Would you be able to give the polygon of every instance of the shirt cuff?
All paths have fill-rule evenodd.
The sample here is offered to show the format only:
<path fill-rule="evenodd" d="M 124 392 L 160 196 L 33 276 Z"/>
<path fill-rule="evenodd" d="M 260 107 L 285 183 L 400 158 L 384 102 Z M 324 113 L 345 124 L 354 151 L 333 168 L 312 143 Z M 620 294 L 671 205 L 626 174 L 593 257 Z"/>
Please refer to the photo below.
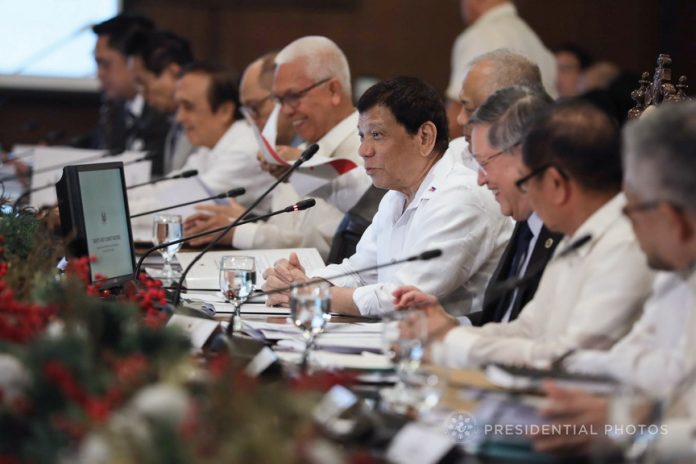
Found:
<path fill-rule="evenodd" d="M 480 336 L 466 327 L 455 327 L 447 333 L 442 342 L 434 344 L 431 353 L 432 360 L 437 364 L 441 364 L 449 367 L 460 368 L 473 367 L 473 363 L 470 356 L 473 346 Z"/>
<path fill-rule="evenodd" d="M 254 249 L 253 241 L 254 243 L 254 238 L 260 225 L 253 223 L 248 223 L 239 226 L 235 228 L 232 243 L 232 247 L 239 249 Z"/>
<path fill-rule="evenodd" d="M 353 300 L 361 315 L 366 316 L 378 316 L 384 313 L 394 311 L 392 292 L 396 289 L 396 285 L 386 284 L 374 284 L 358 287 L 356 288 L 353 294 Z"/>

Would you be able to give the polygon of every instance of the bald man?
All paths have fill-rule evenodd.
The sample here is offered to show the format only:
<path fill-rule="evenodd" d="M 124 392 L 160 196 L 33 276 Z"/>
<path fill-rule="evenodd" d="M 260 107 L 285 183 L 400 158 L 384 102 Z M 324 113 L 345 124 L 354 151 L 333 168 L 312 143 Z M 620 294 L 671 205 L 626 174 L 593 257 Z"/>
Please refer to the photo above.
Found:
<path fill-rule="evenodd" d="M 460 110 L 458 99 L 458 93 L 465 74 L 467 63 L 486 52 L 501 48 L 510 48 L 523 53 L 541 68 L 545 88 L 552 97 L 556 96 L 555 82 L 556 78 L 556 64 L 554 56 L 544 45 L 537 35 L 518 14 L 512 2 L 508 0 L 460 0 L 460 11 L 463 21 L 469 27 L 457 37 L 452 49 L 450 82 L 446 92 L 448 117 L 451 133 L 457 133 L 456 117 Z"/>

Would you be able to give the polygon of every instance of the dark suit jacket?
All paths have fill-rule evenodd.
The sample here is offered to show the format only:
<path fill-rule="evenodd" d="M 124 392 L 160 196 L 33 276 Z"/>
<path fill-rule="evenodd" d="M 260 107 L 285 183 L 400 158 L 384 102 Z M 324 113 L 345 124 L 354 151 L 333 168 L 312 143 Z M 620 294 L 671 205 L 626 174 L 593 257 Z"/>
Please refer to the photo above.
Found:
<path fill-rule="evenodd" d="M 127 114 L 124 101 L 104 100 L 100 109 L 99 125 L 96 130 L 84 137 L 77 139 L 73 145 L 82 148 L 107 149 L 113 155 L 119 154 L 129 148 L 135 139 L 140 139 L 143 143 L 143 150 L 153 154 L 151 174 L 156 177 L 163 173 L 164 146 L 167 133 L 170 127 L 169 117 L 153 109 L 146 104 L 141 115 L 128 127 L 127 122 Z"/>
<path fill-rule="evenodd" d="M 480 326 L 490 322 L 500 322 L 506 311 L 508 301 L 505 294 L 492 295 L 491 290 L 507 279 L 514 254 L 514 249 L 521 224 L 517 223 L 510 240 L 489 282 L 485 293 L 482 311 L 468 315 L 473 325 Z M 545 266 L 563 235 L 550 232 L 544 225 L 541 230 L 535 245 L 524 275 L 542 265 Z M 515 320 L 522 309 L 532 298 L 538 286 L 542 274 L 540 273 L 537 277 L 520 287 L 513 303 L 510 320 Z"/>

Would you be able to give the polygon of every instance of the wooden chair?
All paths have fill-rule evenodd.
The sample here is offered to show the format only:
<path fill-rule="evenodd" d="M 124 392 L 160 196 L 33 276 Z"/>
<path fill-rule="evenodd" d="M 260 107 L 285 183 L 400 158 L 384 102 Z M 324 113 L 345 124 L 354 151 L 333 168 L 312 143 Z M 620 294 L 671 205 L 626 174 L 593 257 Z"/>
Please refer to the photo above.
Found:
<path fill-rule="evenodd" d="M 649 72 L 644 72 L 639 81 L 640 86 L 630 94 L 636 105 L 628 111 L 628 119 L 635 119 L 641 116 L 648 108 L 656 106 L 666 102 L 677 102 L 690 99 L 686 94 L 687 84 L 687 77 L 683 75 L 679 77 L 678 82 L 675 86 L 672 82 L 672 61 L 670 56 L 666 54 L 659 54 L 657 61 L 657 65 L 651 82 Z"/>

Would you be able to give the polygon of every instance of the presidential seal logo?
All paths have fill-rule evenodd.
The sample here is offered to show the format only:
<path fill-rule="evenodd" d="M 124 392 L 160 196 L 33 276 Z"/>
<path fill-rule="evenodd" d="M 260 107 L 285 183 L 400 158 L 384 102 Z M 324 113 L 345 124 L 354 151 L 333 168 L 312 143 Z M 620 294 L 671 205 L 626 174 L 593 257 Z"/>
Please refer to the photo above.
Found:
<path fill-rule="evenodd" d="M 454 442 L 462 443 L 474 435 L 477 424 L 475 418 L 467 412 L 459 411 L 450 415 L 447 421 L 447 433 Z"/>

